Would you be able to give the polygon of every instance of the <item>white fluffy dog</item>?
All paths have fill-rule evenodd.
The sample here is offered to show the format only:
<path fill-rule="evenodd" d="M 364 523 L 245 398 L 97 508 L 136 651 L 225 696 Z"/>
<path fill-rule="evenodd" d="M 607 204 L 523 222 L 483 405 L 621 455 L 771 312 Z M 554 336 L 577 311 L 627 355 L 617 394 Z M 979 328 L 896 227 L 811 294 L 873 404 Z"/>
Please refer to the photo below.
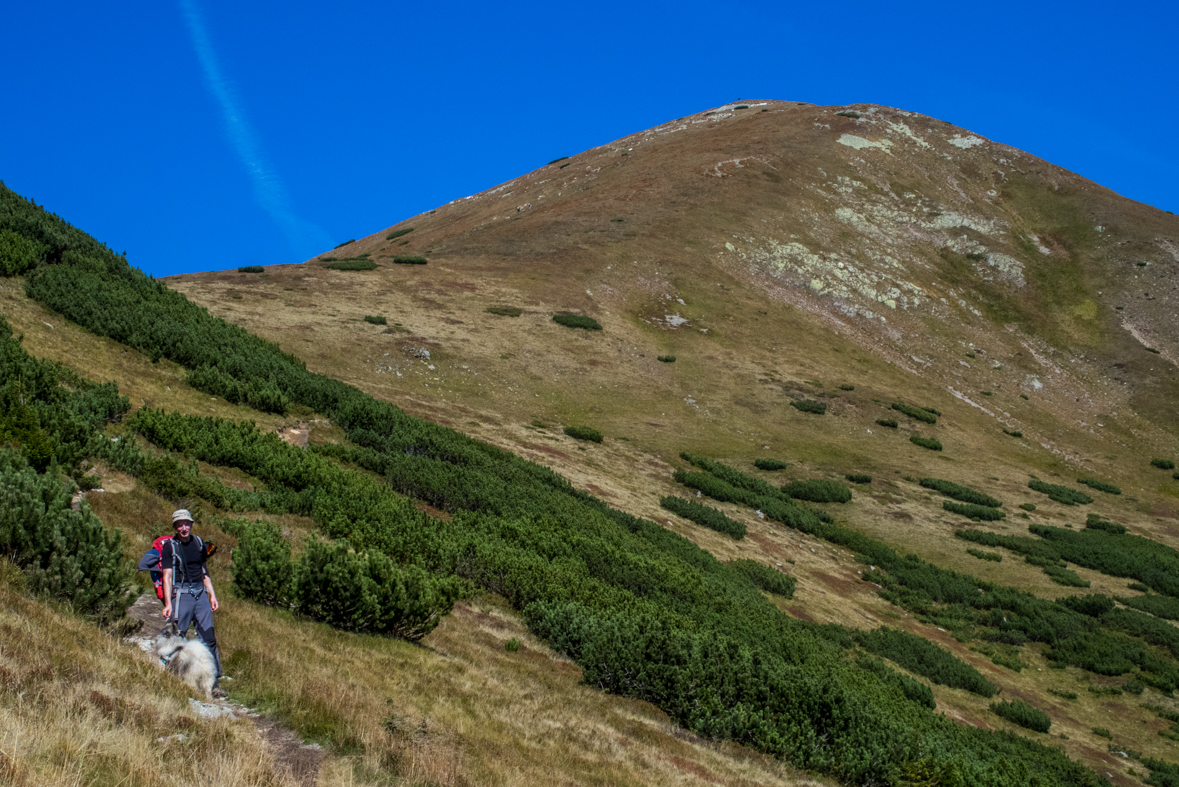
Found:
<path fill-rule="evenodd" d="M 208 701 L 213 699 L 212 691 L 216 678 L 216 667 L 213 655 L 207 646 L 198 639 L 189 640 L 176 634 L 174 626 L 162 630 L 155 641 L 155 652 L 163 661 L 165 670 L 175 675 L 196 690 L 204 692 Z"/>

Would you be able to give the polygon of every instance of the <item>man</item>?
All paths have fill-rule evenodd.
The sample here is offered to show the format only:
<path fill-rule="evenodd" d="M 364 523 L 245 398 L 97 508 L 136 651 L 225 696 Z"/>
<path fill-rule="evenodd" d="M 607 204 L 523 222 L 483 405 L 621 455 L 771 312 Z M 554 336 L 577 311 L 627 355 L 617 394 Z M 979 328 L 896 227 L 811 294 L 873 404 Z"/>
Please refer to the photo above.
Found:
<path fill-rule="evenodd" d="M 162 616 L 175 622 L 182 637 L 195 620 L 198 638 L 209 648 L 215 658 L 217 679 L 222 675 L 218 648 L 216 643 L 212 613 L 219 608 L 214 588 L 205 566 L 206 558 L 203 541 L 192 533 L 193 519 L 188 509 L 180 509 L 173 513 L 173 527 L 177 535 L 162 544 L 160 564 L 163 573 L 164 607 Z M 215 687 L 214 693 L 224 696 L 220 689 Z"/>

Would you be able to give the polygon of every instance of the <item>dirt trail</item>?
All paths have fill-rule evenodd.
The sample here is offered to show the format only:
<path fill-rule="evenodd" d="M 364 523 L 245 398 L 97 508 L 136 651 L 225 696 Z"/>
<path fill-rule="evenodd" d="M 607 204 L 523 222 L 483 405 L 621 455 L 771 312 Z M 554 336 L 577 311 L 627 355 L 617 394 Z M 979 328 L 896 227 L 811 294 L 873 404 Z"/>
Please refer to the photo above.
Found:
<path fill-rule="evenodd" d="M 216 699 L 211 702 L 190 701 L 195 711 L 205 719 L 225 715 L 246 718 L 252 723 L 272 753 L 275 774 L 279 779 L 308 787 L 316 784 L 324 755 L 322 748 L 315 744 L 304 744 L 299 736 L 272 717 L 257 713 L 228 699 Z M 128 610 L 128 617 L 143 624 L 131 635 L 125 638 L 126 642 L 136 645 L 145 651 L 150 651 L 156 637 L 164 627 L 165 623 L 161 616 L 161 604 L 153 593 L 144 593 Z"/>

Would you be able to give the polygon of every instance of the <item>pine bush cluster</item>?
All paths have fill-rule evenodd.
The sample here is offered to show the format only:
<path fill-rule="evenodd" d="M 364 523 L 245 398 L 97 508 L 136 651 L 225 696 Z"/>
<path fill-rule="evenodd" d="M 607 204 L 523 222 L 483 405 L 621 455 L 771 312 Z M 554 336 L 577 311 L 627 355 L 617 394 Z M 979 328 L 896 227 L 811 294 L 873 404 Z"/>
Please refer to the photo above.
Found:
<path fill-rule="evenodd" d="M 921 486 L 938 492 L 943 495 L 959 501 L 985 507 L 998 508 L 1002 506 L 1002 502 L 990 496 L 965 486 L 940 479 L 930 478 L 923 478 L 918 482 Z"/>
<path fill-rule="evenodd" d="M 789 466 L 787 463 L 776 459 L 758 459 L 753 462 L 755 467 L 764 471 L 776 471 L 784 469 Z"/>
<path fill-rule="evenodd" d="M 803 412 L 808 413 L 821 415 L 825 414 L 827 407 L 826 403 L 810 399 L 803 399 L 789 402 L 791 406 Z"/>
<path fill-rule="evenodd" d="M 738 540 L 744 538 L 747 532 L 745 525 L 732 519 L 717 509 L 675 496 L 666 496 L 660 499 L 660 505 L 664 508 L 695 523 L 713 530 L 729 535 Z"/>
<path fill-rule="evenodd" d="M 995 695 L 996 687 L 974 668 L 941 647 L 917 635 L 896 629 L 881 627 L 870 631 L 858 631 L 853 636 L 857 643 L 870 653 L 890 659 L 905 669 L 927 678 L 937 684 L 960 688 L 987 698 Z"/>
<path fill-rule="evenodd" d="M 1001 717 L 1024 728 L 1043 733 L 1047 733 L 1051 726 L 1051 719 L 1046 713 L 1019 699 L 1006 702 L 997 702 L 990 705 L 990 710 Z"/>
<path fill-rule="evenodd" d="M 1006 513 L 996 508 L 968 503 L 960 503 L 948 501 L 943 501 L 944 510 L 972 519 L 987 521 L 996 521 L 1005 519 Z"/>
<path fill-rule="evenodd" d="M 740 559 L 732 561 L 726 565 L 748 578 L 756 587 L 767 592 L 789 599 L 793 597 L 796 584 L 796 579 L 775 568 L 750 559 Z"/>
<path fill-rule="evenodd" d="M 0 552 L 24 570 L 27 588 L 34 593 L 66 601 L 77 611 L 105 623 L 121 618 L 133 599 L 130 573 L 124 564 L 120 532 L 106 530 L 101 522 L 84 503 L 78 511 L 72 511 L 70 485 L 54 469 L 40 475 L 18 452 L 0 446 Z"/>
<path fill-rule="evenodd" d="M 553 316 L 553 321 L 563 326 L 571 328 L 578 328 L 586 330 L 602 330 L 602 325 L 592 318 L 587 316 L 558 314 Z"/>
<path fill-rule="evenodd" d="M 600 443 L 603 441 L 603 435 L 599 430 L 586 426 L 569 426 L 564 428 L 564 434 L 578 440 Z"/>
<path fill-rule="evenodd" d="M 1091 478 L 1082 477 L 1077 479 L 1077 482 L 1087 486 L 1109 494 L 1116 495 L 1122 494 L 1122 490 L 1117 486 Z"/>
<path fill-rule="evenodd" d="M 916 435 L 911 435 L 909 439 L 914 444 L 927 449 L 937 451 L 942 451 L 943 449 L 941 442 L 934 438 L 928 438 Z"/>
<path fill-rule="evenodd" d="M 1060 485 L 1051 484 L 1038 480 L 1033 480 L 1028 483 L 1029 488 L 1047 495 L 1054 501 L 1067 505 L 1090 504 L 1094 499 L 1082 492 Z"/>
<path fill-rule="evenodd" d="M 900 402 L 891 404 L 891 409 L 895 410 L 919 421 L 930 424 L 936 424 L 939 413 L 931 409 L 911 406 Z"/>

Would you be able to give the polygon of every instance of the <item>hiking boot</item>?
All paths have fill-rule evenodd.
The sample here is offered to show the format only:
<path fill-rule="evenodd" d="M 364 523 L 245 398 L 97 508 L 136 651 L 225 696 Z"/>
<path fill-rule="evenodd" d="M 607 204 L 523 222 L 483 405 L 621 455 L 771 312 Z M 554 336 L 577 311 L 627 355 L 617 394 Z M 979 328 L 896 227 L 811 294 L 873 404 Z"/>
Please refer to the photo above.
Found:
<path fill-rule="evenodd" d="M 228 692 L 219 686 L 215 686 L 211 691 L 212 695 L 215 699 L 224 699 L 228 697 Z"/>

